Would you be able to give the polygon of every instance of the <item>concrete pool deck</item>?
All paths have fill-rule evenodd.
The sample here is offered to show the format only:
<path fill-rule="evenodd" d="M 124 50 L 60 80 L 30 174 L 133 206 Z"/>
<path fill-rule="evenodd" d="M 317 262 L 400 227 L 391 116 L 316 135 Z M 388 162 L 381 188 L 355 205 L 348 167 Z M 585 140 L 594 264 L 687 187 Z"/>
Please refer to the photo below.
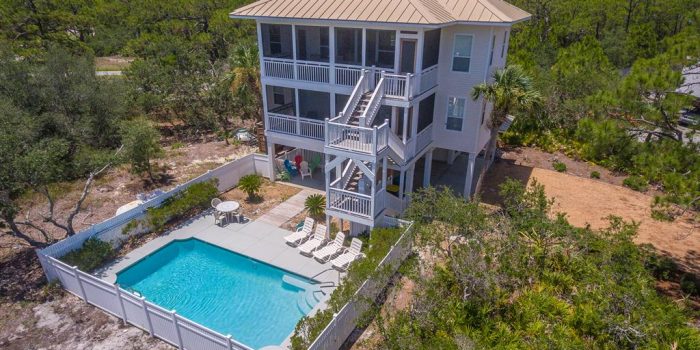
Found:
<path fill-rule="evenodd" d="M 261 218 L 242 223 L 232 223 L 221 226 L 215 224 L 213 213 L 205 213 L 184 223 L 177 228 L 162 235 L 133 250 L 124 256 L 117 259 L 110 264 L 94 273 L 97 276 L 110 283 L 116 283 L 117 273 L 164 246 L 172 241 L 193 238 L 201 240 L 302 276 L 322 283 L 333 282 L 337 285 L 344 274 L 333 269 L 330 263 L 321 264 L 312 258 L 301 255 L 297 249 L 288 245 L 283 237 L 292 232 L 276 226 Z M 277 207 L 284 206 L 290 218 L 301 212 L 288 207 L 286 202 Z M 294 196 L 287 201 L 297 202 Z M 298 193 L 303 196 L 308 194 Z"/>

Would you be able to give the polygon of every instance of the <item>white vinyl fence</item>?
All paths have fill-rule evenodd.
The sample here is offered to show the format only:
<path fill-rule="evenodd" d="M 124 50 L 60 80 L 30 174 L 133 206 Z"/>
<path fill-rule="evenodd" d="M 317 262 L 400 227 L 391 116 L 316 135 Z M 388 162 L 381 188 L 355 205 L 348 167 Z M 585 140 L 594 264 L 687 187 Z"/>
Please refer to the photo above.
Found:
<path fill-rule="evenodd" d="M 114 284 L 110 284 L 96 277 L 69 266 L 53 257 L 47 256 L 38 252 L 41 263 L 48 276 L 48 270 L 59 281 L 65 289 L 91 304 L 123 320 L 146 331 L 151 335 L 164 340 L 180 349 L 191 350 L 249 350 L 250 348 L 233 340 L 230 335 L 223 335 L 178 315 L 175 310 L 166 310 Z"/>
<path fill-rule="evenodd" d="M 337 313 L 326 327 L 317 337 L 308 350 L 338 350 L 355 328 L 360 318 L 370 307 L 368 301 L 372 301 L 376 299 L 381 291 L 385 288 L 388 282 L 387 278 L 391 275 L 396 272 L 399 267 L 409 254 L 411 250 L 411 233 L 412 227 L 411 223 L 386 217 L 384 224 L 388 226 L 397 226 L 401 224 L 407 228 L 377 267 L 377 271 L 383 271 L 378 278 L 371 278 L 364 282 L 355 294 L 353 298 Z"/>
<path fill-rule="evenodd" d="M 148 331 L 151 335 L 162 339 L 182 349 L 193 350 L 213 350 L 250 349 L 234 340 L 178 315 L 174 310 L 166 310 L 114 285 L 65 264 L 57 259 L 73 250 L 80 248 L 87 239 L 94 237 L 104 241 L 116 243 L 126 238 L 122 233 L 122 228 L 128 223 L 143 216 L 148 208 L 160 206 L 164 201 L 182 191 L 193 184 L 214 179 L 218 180 L 218 191 L 224 192 L 236 186 L 241 177 L 255 173 L 268 176 L 267 156 L 252 154 L 223 165 L 172 189 L 130 210 L 106 220 L 37 252 L 42 267 L 49 281 L 58 280 L 65 289 L 86 301 L 122 319 L 126 322 Z"/>

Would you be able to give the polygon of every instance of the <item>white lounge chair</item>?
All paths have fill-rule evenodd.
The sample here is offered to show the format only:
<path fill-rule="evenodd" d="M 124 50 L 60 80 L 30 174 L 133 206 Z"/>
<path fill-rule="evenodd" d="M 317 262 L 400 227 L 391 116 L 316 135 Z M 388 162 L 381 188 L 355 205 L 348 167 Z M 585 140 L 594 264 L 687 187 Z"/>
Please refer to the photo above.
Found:
<path fill-rule="evenodd" d="M 320 248 L 324 244 L 328 241 L 328 235 L 326 226 L 322 224 L 317 224 L 314 233 L 313 237 L 297 247 L 302 255 L 310 256 L 312 252 Z"/>
<path fill-rule="evenodd" d="M 342 271 L 344 271 L 348 268 L 351 263 L 362 256 L 361 250 L 362 246 L 362 241 L 356 238 L 353 238 L 350 247 L 343 253 L 332 260 L 331 261 L 332 266 Z"/>
<path fill-rule="evenodd" d="M 318 262 L 324 263 L 330 260 L 333 256 L 342 251 L 345 237 L 344 233 L 338 232 L 334 240 L 324 247 L 313 252 L 313 256 Z"/>
<path fill-rule="evenodd" d="M 308 177 L 312 178 L 312 173 L 309 167 L 309 166 L 308 162 L 304 161 L 303 160 L 300 164 L 300 173 L 302 180 L 306 177 L 308 176 Z"/>
<path fill-rule="evenodd" d="M 287 243 L 293 246 L 297 246 L 308 239 L 312 233 L 313 228 L 314 224 L 314 220 L 307 217 L 304 222 L 304 226 L 300 229 L 293 233 L 284 237 Z"/>

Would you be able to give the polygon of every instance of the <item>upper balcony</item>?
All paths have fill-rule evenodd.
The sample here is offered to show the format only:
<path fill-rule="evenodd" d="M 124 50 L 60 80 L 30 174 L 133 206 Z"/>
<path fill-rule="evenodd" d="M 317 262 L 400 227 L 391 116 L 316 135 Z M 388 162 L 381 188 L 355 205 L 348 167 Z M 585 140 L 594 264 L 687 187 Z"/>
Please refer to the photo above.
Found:
<path fill-rule="evenodd" d="M 259 35 L 259 44 L 262 48 L 262 58 L 261 73 L 263 77 L 289 80 L 319 84 L 332 84 L 350 87 L 355 86 L 359 80 L 363 69 L 368 69 L 374 82 L 378 80 L 381 72 L 385 72 L 388 81 L 386 98 L 407 101 L 436 86 L 438 81 L 438 58 L 439 46 L 434 43 L 436 34 L 439 43 L 439 30 L 425 32 L 425 39 L 421 36 L 403 34 L 399 31 L 355 28 L 290 25 L 276 24 L 260 24 Z"/>

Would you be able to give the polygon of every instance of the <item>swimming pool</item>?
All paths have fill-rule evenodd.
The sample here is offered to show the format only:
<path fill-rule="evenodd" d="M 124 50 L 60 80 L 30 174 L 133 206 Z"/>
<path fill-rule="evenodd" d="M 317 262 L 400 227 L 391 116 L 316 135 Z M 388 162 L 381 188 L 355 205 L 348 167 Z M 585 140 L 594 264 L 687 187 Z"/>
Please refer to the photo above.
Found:
<path fill-rule="evenodd" d="M 122 288 L 134 290 L 150 301 L 167 309 L 174 309 L 180 315 L 225 335 L 229 334 L 238 341 L 252 348 L 281 344 L 294 329 L 296 324 L 318 301 L 311 291 L 305 291 L 282 280 L 285 275 L 310 284 L 310 280 L 197 239 L 191 238 L 170 243 L 125 269 L 117 273 L 117 282 Z"/>

